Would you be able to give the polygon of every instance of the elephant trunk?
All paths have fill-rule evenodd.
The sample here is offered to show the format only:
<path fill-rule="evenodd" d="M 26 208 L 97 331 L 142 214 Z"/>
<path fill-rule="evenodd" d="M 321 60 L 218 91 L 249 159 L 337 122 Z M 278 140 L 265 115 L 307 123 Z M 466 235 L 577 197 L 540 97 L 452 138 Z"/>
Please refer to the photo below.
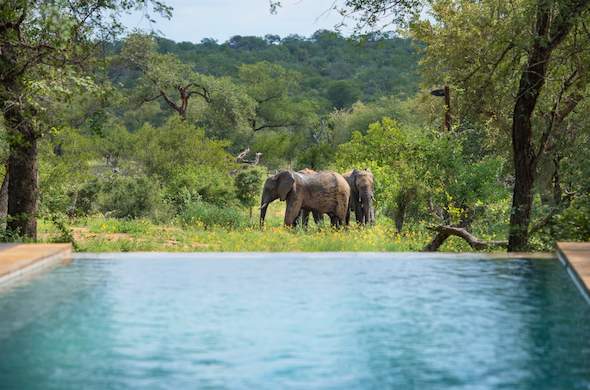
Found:
<path fill-rule="evenodd" d="M 272 194 L 269 194 L 266 190 L 263 194 L 261 198 L 261 205 L 259 209 L 260 211 L 260 227 L 263 227 L 264 225 L 267 209 L 269 204 L 276 199 L 278 198 Z"/>
<path fill-rule="evenodd" d="M 362 213 L 362 224 L 369 224 L 373 223 L 373 199 L 372 194 L 368 192 L 361 193 Z"/>
<path fill-rule="evenodd" d="M 263 202 L 260 207 L 260 226 L 261 228 L 265 225 L 264 224 L 266 213 L 268 206 L 268 202 Z"/>

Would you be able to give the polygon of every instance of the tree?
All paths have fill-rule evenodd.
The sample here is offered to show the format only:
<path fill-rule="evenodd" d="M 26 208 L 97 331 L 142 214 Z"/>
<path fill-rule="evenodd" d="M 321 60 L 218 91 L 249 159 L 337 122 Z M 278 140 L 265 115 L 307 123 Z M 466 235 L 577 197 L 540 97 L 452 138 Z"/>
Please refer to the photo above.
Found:
<path fill-rule="evenodd" d="M 251 130 L 255 132 L 266 129 L 290 129 L 308 124 L 315 108 L 312 103 L 307 100 L 298 99 L 294 96 L 299 90 L 299 84 L 302 78 L 300 73 L 286 69 L 279 65 L 265 61 L 257 63 L 241 65 L 239 69 L 239 79 L 248 93 L 257 103 L 255 113 L 250 119 Z"/>
<path fill-rule="evenodd" d="M 489 1 L 474 2 L 470 1 L 431 1 L 435 21 L 427 20 L 417 24 L 420 38 L 425 38 L 427 55 L 426 64 L 439 64 L 438 72 L 428 72 L 432 76 L 438 76 L 437 84 L 451 80 L 462 90 L 467 90 L 474 98 L 465 100 L 464 105 L 481 114 L 487 114 L 490 122 L 498 120 L 497 110 L 484 111 L 481 96 L 490 90 L 498 92 L 496 103 L 510 101 L 507 121 L 510 125 L 512 156 L 515 173 L 511 212 L 508 251 L 514 251 L 527 249 L 536 169 L 554 129 L 556 120 L 568 115 L 582 98 L 580 84 L 585 85 L 587 72 L 581 72 L 584 63 L 579 61 L 581 54 L 587 51 L 588 39 L 586 25 L 590 0 L 532 0 L 512 4 Z M 400 20 L 419 5 L 420 1 L 386 0 L 345 0 L 343 10 L 358 21 L 357 28 L 376 25 L 384 16 L 390 20 Z M 498 84 L 494 83 L 496 71 L 512 77 L 497 80 Z"/>
<path fill-rule="evenodd" d="M 249 208 L 249 213 L 250 223 L 252 220 L 252 208 L 256 205 L 260 191 L 262 181 L 263 173 L 260 168 L 254 167 L 249 167 L 239 171 L 234 180 L 237 192 L 236 193 L 238 199 L 243 206 Z"/>
<path fill-rule="evenodd" d="M 361 90 L 352 82 L 345 80 L 340 80 L 332 82 L 329 86 L 326 93 L 328 98 L 332 103 L 333 107 L 337 109 L 342 109 L 350 107 L 354 103 L 361 97 Z"/>
<path fill-rule="evenodd" d="M 31 80 L 42 77 L 67 66 L 85 62 L 88 49 L 94 46 L 93 40 L 122 31 L 116 17 L 122 11 L 151 6 L 154 11 L 169 16 L 171 10 L 158 0 L 104 0 L 98 1 L 76 0 L 61 0 L 49 2 L 38 0 L 8 0 L 0 3 L 0 105 L 3 111 L 4 122 L 9 136 L 9 147 L 8 170 L 10 178 L 8 188 L 8 215 L 7 230 L 13 234 L 21 234 L 32 238 L 36 238 L 36 217 L 38 192 L 37 165 L 37 142 L 44 132 L 37 119 L 38 109 L 31 99 Z"/>
<path fill-rule="evenodd" d="M 540 95 L 544 88 L 549 67 L 555 60 L 552 56 L 554 52 L 568 36 L 575 24 L 579 23 L 580 19 L 590 4 L 590 0 L 568 1 L 569 2 L 539 0 L 535 12 L 533 36 L 528 45 L 527 62 L 521 74 L 514 107 L 512 122 L 512 142 L 515 171 L 515 178 L 508 244 L 508 251 L 526 250 L 528 246 L 528 237 L 532 203 L 532 194 L 538 161 L 544 151 L 547 141 L 553 130 L 553 123 L 557 117 L 565 117 L 571 109 L 560 104 L 562 98 L 567 99 L 568 97 L 559 96 L 550 118 L 550 123 L 540 135 L 539 144 L 535 148 L 533 125 L 532 120 Z M 563 82 L 562 90 L 568 90 L 576 76 L 575 72 Z M 569 96 L 571 104 L 577 104 L 575 96 Z"/>
<path fill-rule="evenodd" d="M 441 133 L 437 130 L 419 129 L 400 125 L 386 117 L 380 122 L 371 124 L 364 135 L 359 131 L 354 132 L 351 140 L 339 146 L 336 154 L 335 165 L 339 171 L 355 168 L 369 167 L 375 175 L 377 202 L 384 211 L 395 219 L 397 227 L 401 232 L 408 211 L 418 208 L 414 205 L 419 202 L 429 213 L 420 214 L 445 225 L 462 224 L 467 228 L 484 204 L 490 204 L 498 201 L 506 193 L 498 188 L 498 180 L 503 163 L 502 159 L 495 156 L 480 156 L 475 160 L 464 150 L 468 140 L 465 134 Z"/>
<path fill-rule="evenodd" d="M 245 122 L 254 107 L 254 102 L 227 78 L 217 78 L 195 72 L 189 64 L 184 63 L 172 53 L 162 54 L 157 52 L 157 43 L 153 37 L 141 34 L 132 34 L 126 40 L 121 55 L 123 60 L 130 64 L 141 73 L 138 97 L 141 103 L 157 100 L 161 100 L 184 120 L 188 117 L 189 103 L 192 97 L 200 97 L 207 105 L 208 109 L 215 111 L 227 120 L 229 126 L 240 126 L 241 122 Z"/>
<path fill-rule="evenodd" d="M 590 45 L 583 27 L 590 1 L 574 1 L 570 2 L 538 0 L 520 4 L 516 7 L 491 1 L 477 2 L 461 1 L 456 3 L 436 2 L 433 7 L 436 23 L 425 21 L 414 25 L 415 36 L 426 43 L 424 66 L 424 73 L 430 82 L 451 84 L 457 92 L 456 106 L 459 122 L 484 123 L 488 127 L 510 137 L 500 137 L 490 132 L 489 143 L 501 149 L 511 144 L 514 175 L 514 180 L 508 249 L 512 251 L 527 249 L 535 180 L 538 167 L 559 128 L 585 97 L 584 91 L 589 80 L 587 51 Z"/>

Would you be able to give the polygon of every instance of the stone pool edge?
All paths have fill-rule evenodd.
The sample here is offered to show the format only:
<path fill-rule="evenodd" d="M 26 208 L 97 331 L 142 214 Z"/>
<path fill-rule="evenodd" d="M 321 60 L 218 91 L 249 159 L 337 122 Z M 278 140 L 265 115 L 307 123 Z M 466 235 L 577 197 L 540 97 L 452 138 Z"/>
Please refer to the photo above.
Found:
<path fill-rule="evenodd" d="M 546 252 L 529 252 L 517 253 L 495 252 L 395 252 L 351 252 L 347 251 L 343 252 L 307 252 L 303 251 L 299 252 L 229 252 L 214 252 L 202 251 L 191 252 L 181 251 L 177 252 L 163 251 L 137 251 L 133 252 L 77 252 L 72 256 L 76 259 L 114 259 L 122 257 L 134 257 L 157 256 L 163 255 L 181 258 L 191 258 L 198 257 L 202 258 L 213 257 L 228 257 L 251 258 L 260 255 L 276 255 L 278 259 L 291 257 L 302 258 L 328 258 L 337 257 L 344 254 L 348 256 L 368 258 L 380 258 L 392 256 L 396 257 L 403 256 L 410 258 L 432 257 L 448 258 L 448 257 L 469 259 L 478 258 L 476 259 L 515 260 L 521 259 L 540 260 L 556 260 L 556 253 Z"/>
<path fill-rule="evenodd" d="M 568 274 L 588 304 L 590 304 L 590 243 L 568 242 L 558 242 L 556 249 L 557 257 L 565 268 Z"/>
<path fill-rule="evenodd" d="M 72 259 L 73 255 L 73 249 L 71 244 L 5 244 L 0 246 L 0 286 L 6 285 L 14 281 L 61 263 Z"/>

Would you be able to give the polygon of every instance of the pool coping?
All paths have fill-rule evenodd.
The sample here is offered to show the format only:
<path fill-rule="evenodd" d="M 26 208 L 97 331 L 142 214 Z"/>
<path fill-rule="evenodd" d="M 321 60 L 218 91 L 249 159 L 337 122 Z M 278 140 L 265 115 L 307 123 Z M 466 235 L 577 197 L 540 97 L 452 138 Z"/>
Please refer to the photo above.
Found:
<path fill-rule="evenodd" d="M 303 251 L 299 252 L 268 252 L 216 252 L 200 251 L 192 252 L 180 251 L 176 252 L 164 251 L 133 251 L 131 252 L 77 252 L 72 255 L 76 259 L 108 259 L 124 257 L 133 257 L 156 256 L 162 255 L 171 256 L 182 258 L 192 258 L 199 257 L 203 258 L 219 256 L 224 257 L 234 257 L 247 258 L 255 257 L 259 255 L 275 255 L 280 258 L 288 258 L 292 257 L 301 258 L 328 258 L 337 257 L 343 255 L 360 257 L 379 258 L 394 256 L 396 257 L 403 256 L 414 258 L 428 257 L 429 258 L 446 258 L 450 257 L 457 258 L 473 259 L 516 260 L 520 259 L 541 260 L 556 259 L 556 254 L 548 252 L 532 252 L 512 253 L 500 252 L 496 253 L 478 252 L 392 252 L 351 252 L 347 251 L 339 252 L 307 252 Z"/>
<path fill-rule="evenodd" d="M 0 244 L 0 286 L 10 283 L 23 277 L 50 267 L 71 259 L 73 256 L 73 249 L 71 244 L 16 244 Z"/>
<path fill-rule="evenodd" d="M 590 243 L 578 242 L 558 242 L 556 249 L 557 256 L 578 289 L 589 305 L 590 303 Z"/>

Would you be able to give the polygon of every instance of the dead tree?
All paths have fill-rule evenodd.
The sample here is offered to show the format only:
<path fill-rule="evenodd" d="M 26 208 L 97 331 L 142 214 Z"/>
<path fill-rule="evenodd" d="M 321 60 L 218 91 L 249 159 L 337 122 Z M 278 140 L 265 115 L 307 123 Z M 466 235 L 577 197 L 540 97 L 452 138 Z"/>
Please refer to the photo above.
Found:
<path fill-rule="evenodd" d="M 494 247 L 507 247 L 507 241 L 485 241 L 476 237 L 464 228 L 450 225 L 441 225 L 432 227 L 429 228 L 437 233 L 430 243 L 426 245 L 423 251 L 430 252 L 437 251 L 450 236 L 456 236 L 463 239 L 475 250 L 483 250 Z"/>

